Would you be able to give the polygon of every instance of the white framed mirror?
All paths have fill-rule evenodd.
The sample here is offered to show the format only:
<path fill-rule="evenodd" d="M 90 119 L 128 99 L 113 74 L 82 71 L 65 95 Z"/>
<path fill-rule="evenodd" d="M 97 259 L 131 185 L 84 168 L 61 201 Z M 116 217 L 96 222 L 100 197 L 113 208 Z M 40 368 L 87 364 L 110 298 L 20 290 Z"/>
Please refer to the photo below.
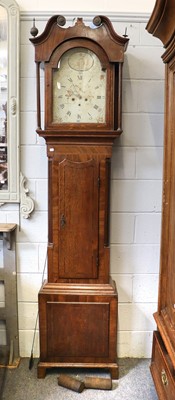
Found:
<path fill-rule="evenodd" d="M 0 1 L 0 203 L 13 202 L 20 202 L 19 175 L 19 9 L 17 3 L 13 0 Z"/>

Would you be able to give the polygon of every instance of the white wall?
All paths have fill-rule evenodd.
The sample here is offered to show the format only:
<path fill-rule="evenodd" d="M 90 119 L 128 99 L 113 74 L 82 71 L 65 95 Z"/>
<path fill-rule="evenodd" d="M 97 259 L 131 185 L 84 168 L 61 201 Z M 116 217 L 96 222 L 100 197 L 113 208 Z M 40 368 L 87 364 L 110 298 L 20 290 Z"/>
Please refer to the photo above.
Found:
<path fill-rule="evenodd" d="M 36 10 L 43 11 L 50 11 L 50 10 L 58 12 L 65 11 L 96 11 L 96 10 L 100 11 L 121 12 L 132 12 L 136 13 L 141 12 L 148 12 L 150 13 L 153 9 L 156 0 L 132 0 L 134 1 L 128 0 L 99 0 L 101 1 L 95 0 L 88 0 L 88 3 L 84 1 L 80 0 L 67 0 L 63 2 L 59 2 L 55 0 L 29 0 L 31 1 L 25 0 L 17 0 L 21 11 L 32 11 Z"/>
<path fill-rule="evenodd" d="M 146 20 L 140 16 L 140 20 L 126 14 L 122 17 L 114 18 L 111 12 L 115 28 L 119 34 L 123 34 L 127 25 L 130 42 L 125 59 L 123 89 L 123 123 L 124 131 L 121 137 L 117 139 L 113 150 L 111 186 L 111 273 L 117 284 L 119 297 L 118 356 L 123 357 L 151 357 L 152 333 L 155 326 L 152 314 L 157 309 L 157 295 L 159 260 L 160 224 L 161 214 L 162 168 L 163 125 L 163 106 L 164 68 L 161 58 L 163 50 L 160 42 L 145 31 Z M 19 219 L 18 205 L 4 205 L 0 211 L 0 222 L 17 222 L 20 226 L 17 236 L 18 303 L 19 309 L 20 350 L 22 356 L 30 356 L 34 328 L 37 311 L 37 296 L 40 289 L 46 251 L 47 237 L 47 165 L 46 150 L 44 140 L 38 138 L 35 132 L 36 124 L 35 72 L 34 49 L 28 40 L 32 21 L 31 16 L 26 13 L 21 19 L 21 169 L 28 179 L 31 194 L 35 201 L 35 211 L 29 220 Z M 37 24 L 41 33 L 45 25 L 46 14 L 41 13 Z M 35 355 L 39 355 L 37 334 Z"/>

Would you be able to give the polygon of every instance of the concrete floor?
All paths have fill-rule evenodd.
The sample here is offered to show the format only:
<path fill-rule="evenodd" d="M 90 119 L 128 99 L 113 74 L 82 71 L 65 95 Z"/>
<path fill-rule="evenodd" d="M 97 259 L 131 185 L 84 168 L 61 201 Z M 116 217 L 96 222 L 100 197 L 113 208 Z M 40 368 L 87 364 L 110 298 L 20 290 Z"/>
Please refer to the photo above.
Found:
<path fill-rule="evenodd" d="M 29 370 L 29 359 L 21 359 L 19 367 L 15 369 L 10 369 L 0 368 L 0 400 L 78 400 L 120 400 L 157 400 L 158 398 L 156 394 L 149 368 L 150 361 L 143 359 L 119 359 L 120 376 L 118 381 L 113 381 L 113 385 L 112 390 L 108 391 L 102 390 L 85 389 L 82 393 L 77 393 L 59 386 L 58 387 L 57 378 L 59 373 L 63 373 L 63 370 L 53 369 L 47 371 L 46 379 L 37 380 L 37 360 L 34 360 L 34 364 L 32 370 Z M 83 379 L 84 375 L 88 376 L 109 377 L 108 373 L 97 371 L 93 372 L 88 370 L 85 371 L 81 370 L 64 370 L 64 372 L 73 376 Z"/>

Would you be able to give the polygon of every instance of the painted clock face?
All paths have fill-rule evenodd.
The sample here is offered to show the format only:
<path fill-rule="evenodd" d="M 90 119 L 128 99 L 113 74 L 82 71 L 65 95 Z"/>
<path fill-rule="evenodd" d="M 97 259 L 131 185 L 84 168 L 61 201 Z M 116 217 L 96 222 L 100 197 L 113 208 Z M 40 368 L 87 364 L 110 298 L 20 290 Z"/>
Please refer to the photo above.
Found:
<path fill-rule="evenodd" d="M 97 55 L 90 50 L 85 48 L 74 48 L 64 53 L 58 63 L 58 68 L 53 70 L 53 123 L 100 123 L 104 124 L 106 120 L 106 70 L 104 70 Z"/>

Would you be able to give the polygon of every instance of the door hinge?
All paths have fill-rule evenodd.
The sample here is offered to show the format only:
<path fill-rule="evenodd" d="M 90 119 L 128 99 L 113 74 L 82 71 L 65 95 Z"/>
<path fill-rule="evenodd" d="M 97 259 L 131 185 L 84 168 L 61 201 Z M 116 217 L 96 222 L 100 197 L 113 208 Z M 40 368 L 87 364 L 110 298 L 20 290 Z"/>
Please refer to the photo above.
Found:
<path fill-rule="evenodd" d="M 96 260 L 96 264 L 98 268 L 99 265 L 99 257 L 97 255 Z"/>

